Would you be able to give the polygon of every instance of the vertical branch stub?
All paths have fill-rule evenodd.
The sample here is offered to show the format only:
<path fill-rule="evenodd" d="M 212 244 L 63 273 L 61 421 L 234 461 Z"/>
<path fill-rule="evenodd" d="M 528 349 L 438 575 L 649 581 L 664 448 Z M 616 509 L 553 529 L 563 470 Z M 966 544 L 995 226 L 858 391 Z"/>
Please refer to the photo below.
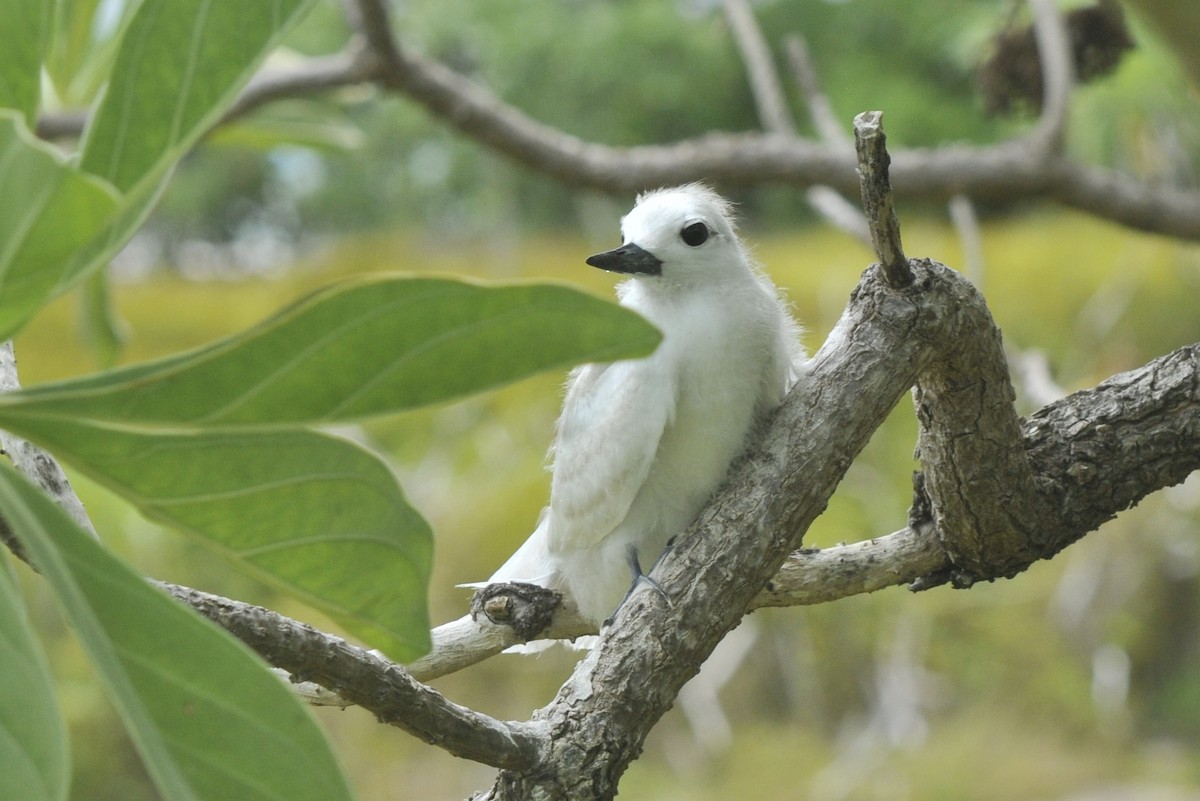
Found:
<path fill-rule="evenodd" d="M 869 111 L 858 114 L 854 120 L 855 141 L 863 207 L 867 220 L 873 245 L 880 262 L 882 273 L 888 285 L 896 290 L 913 283 L 914 277 L 902 248 L 898 222 L 894 210 L 888 169 L 891 159 L 886 149 L 886 137 L 882 129 L 882 111 Z"/>

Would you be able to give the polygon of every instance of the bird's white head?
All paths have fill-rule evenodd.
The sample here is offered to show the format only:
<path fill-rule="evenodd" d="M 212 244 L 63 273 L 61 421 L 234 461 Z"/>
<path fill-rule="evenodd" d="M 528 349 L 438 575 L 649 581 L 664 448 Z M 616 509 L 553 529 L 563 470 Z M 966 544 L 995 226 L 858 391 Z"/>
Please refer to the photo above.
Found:
<path fill-rule="evenodd" d="M 700 184 L 687 185 L 640 194 L 634 207 L 621 221 L 622 245 L 615 249 L 588 257 L 587 264 L 609 271 L 627 274 L 647 282 L 661 283 L 666 286 L 711 285 L 747 275 L 749 270 L 744 252 L 735 232 L 730 204 L 707 186 Z"/>

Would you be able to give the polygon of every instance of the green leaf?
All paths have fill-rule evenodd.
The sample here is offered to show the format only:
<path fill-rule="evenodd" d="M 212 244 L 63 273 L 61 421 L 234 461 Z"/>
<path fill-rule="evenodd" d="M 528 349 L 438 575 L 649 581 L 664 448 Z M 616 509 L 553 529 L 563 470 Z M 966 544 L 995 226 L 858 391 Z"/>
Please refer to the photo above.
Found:
<path fill-rule="evenodd" d="M 37 112 L 39 100 L 41 67 L 49 36 L 54 10 L 54 0 L 9 0 L 0 4 L 0 107 L 17 109 L 25 115 L 25 119 L 31 123 Z"/>
<path fill-rule="evenodd" d="M 254 575 L 301 598 L 330 615 L 352 633 L 400 661 L 413 659 L 429 650 L 429 625 L 426 596 L 432 556 L 432 535 L 426 522 L 410 507 L 390 470 L 373 455 L 347 440 L 307 430 L 180 432 L 148 432 L 81 421 L 29 418 L 12 428 L 130 500 L 148 517 L 196 535 Z"/>
<path fill-rule="evenodd" d="M 312 4 L 312 0 L 264 0 L 247 4 L 209 0 L 144 0 L 124 33 L 106 93 L 85 134 L 82 168 L 106 178 L 124 192 L 144 183 L 156 183 L 198 139 L 221 118 L 265 58 Z"/>
<path fill-rule="evenodd" d="M 48 664 L 37 643 L 5 558 L 0 554 L 0 677 L 0 764 L 0 798 L 27 801 L 66 801 L 69 787 L 69 766 L 66 727 L 56 701 Z"/>
<path fill-rule="evenodd" d="M 123 31 L 139 6 L 141 0 L 116 3 L 104 0 L 57 0 L 57 11 L 53 35 L 53 44 L 45 64 L 47 73 L 61 102 L 67 107 L 80 107 L 91 104 L 106 81 Z"/>
<path fill-rule="evenodd" d="M 246 332 L 194 352 L 159 361 L 0 396 L 0 422 L 36 417 L 81 418 L 140 426 L 238 427 L 329 423 L 383 414 L 448 400 L 497 386 L 542 371 L 590 361 L 603 361 L 647 355 L 662 338 L 656 329 L 633 312 L 570 288 L 546 284 L 488 286 L 445 278 L 388 277 L 353 281 L 322 291 Z"/>
<path fill-rule="evenodd" d="M 132 739 L 162 796 L 173 801 L 340 801 L 353 797 L 315 721 L 289 690 L 234 638 L 153 588 L 78 527 L 47 498 L 5 466 L 0 469 L 0 508 L 45 578 L 104 681 Z"/>
<path fill-rule="evenodd" d="M 0 184 L 6 191 L 0 193 L 0 338 L 7 337 L 44 302 L 50 291 L 64 278 L 65 265 L 76 251 L 96 236 L 113 219 L 118 203 L 117 195 L 109 185 L 70 166 L 49 146 L 34 140 L 13 111 L 0 111 Z"/>
<path fill-rule="evenodd" d="M 76 215 L 61 214 L 58 207 L 43 209 L 37 205 L 76 172 L 56 163 L 45 146 L 31 175 L 22 173 L 0 160 L 0 185 L 17 188 L 0 201 L 0 219 L 10 225 L 36 226 L 45 235 L 32 240 L 54 253 L 44 270 L 27 258 L 11 278 L 5 271 L 5 262 L 21 241 L 0 238 L 0 339 L 11 336 L 42 304 L 106 262 L 124 244 L 149 213 L 176 162 L 225 113 L 268 54 L 310 6 L 314 0 L 267 0 L 250 4 L 202 0 L 144 0 L 125 27 L 104 96 L 86 128 L 81 161 L 82 170 L 107 180 L 120 191 L 118 207 L 71 191 L 66 197 Z M 6 136 L 0 131 L 0 148 Z"/>

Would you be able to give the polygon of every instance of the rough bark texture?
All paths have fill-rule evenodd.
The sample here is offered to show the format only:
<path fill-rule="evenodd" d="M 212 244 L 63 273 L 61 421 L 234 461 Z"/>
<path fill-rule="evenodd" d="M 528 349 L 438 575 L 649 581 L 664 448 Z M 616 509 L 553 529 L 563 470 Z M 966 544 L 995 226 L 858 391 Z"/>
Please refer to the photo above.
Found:
<path fill-rule="evenodd" d="M 1148 488 L 1173 486 L 1200 467 L 1200 343 L 1179 349 L 1136 370 L 1116 375 L 1091 389 L 1081 391 L 1038 411 L 1021 424 L 1026 450 L 1049 514 L 1055 522 L 1037 541 L 1038 557 L 1048 558 L 1148 495 Z"/>
<path fill-rule="evenodd" d="M 296 681 L 312 681 L 335 692 L 348 701 L 372 710 L 381 723 L 396 725 L 428 743 L 439 746 L 456 755 L 493 766 L 515 768 L 538 764 L 536 754 L 545 737 L 531 724 L 498 721 L 454 703 L 414 678 L 403 668 L 375 652 L 371 652 L 264 608 L 234 601 L 178 585 L 156 583 L 163 590 L 224 627 L 273 664 L 288 671 Z"/>
<path fill-rule="evenodd" d="M 974 579 L 1013 575 L 1038 558 L 1039 550 L 1030 547 L 1041 522 L 1031 469 L 1025 453 L 1000 334 L 976 289 L 964 280 L 955 286 L 954 317 L 934 345 L 936 355 L 918 378 L 913 397 L 919 424 L 918 455 L 924 469 L 923 482 L 919 485 L 930 501 L 931 521 L 952 563 L 958 568 L 956 583 L 969 585 Z"/>
<path fill-rule="evenodd" d="M 879 260 L 879 264 L 885 278 L 892 287 L 901 288 L 911 283 L 913 278 L 902 247 L 898 220 L 894 212 L 889 170 L 890 156 L 886 148 L 886 136 L 882 127 L 882 111 L 870 111 L 857 115 L 854 121 L 855 143 L 859 166 L 860 190 L 871 240 Z"/>

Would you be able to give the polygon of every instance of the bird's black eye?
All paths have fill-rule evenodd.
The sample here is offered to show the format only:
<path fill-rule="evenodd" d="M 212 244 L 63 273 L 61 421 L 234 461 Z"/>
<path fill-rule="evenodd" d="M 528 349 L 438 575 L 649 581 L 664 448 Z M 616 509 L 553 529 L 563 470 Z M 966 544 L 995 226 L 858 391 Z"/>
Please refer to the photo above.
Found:
<path fill-rule="evenodd" d="M 681 237 L 686 244 L 692 247 L 696 247 L 707 241 L 710 235 L 708 227 L 702 222 L 695 222 L 684 227 L 681 232 Z"/>

